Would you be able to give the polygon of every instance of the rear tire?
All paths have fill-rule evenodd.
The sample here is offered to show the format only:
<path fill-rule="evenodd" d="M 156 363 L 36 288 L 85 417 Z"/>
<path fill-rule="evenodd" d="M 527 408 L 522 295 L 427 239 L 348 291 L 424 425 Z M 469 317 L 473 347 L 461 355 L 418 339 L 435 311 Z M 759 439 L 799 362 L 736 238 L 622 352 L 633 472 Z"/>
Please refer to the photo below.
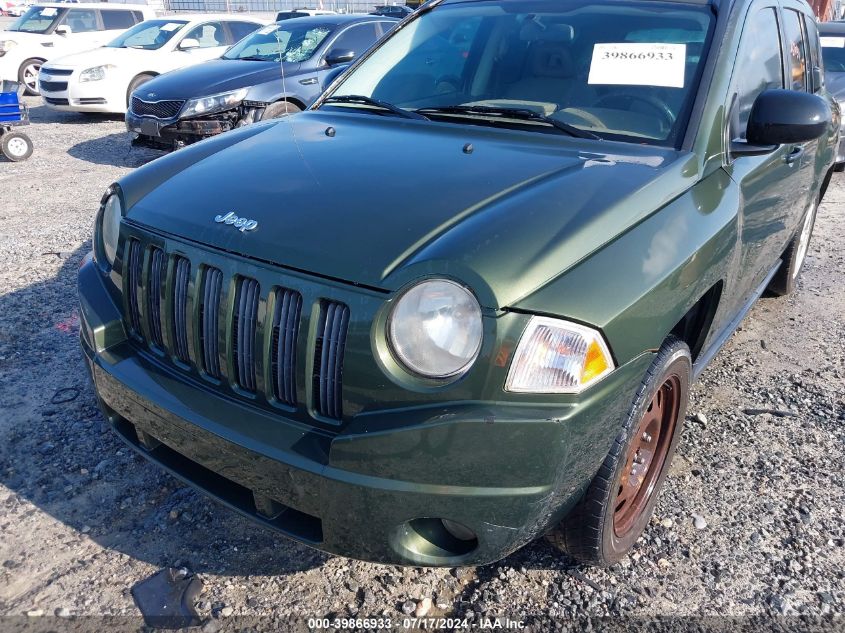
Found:
<path fill-rule="evenodd" d="M 145 83 L 153 79 L 154 75 L 146 74 L 140 74 L 131 81 L 127 90 L 126 103 L 128 109 L 130 104 L 131 94 L 139 87 Z"/>
<path fill-rule="evenodd" d="M 33 153 L 33 145 L 31 139 L 25 133 L 13 131 L 3 134 L 0 138 L 0 150 L 4 156 L 11 161 L 16 162 L 27 160 Z"/>
<path fill-rule="evenodd" d="M 818 199 L 814 201 L 805 214 L 797 233 L 788 246 L 782 256 L 782 265 L 770 283 L 768 289 L 772 293 L 778 296 L 785 296 L 791 294 L 796 288 L 798 278 L 803 268 L 811 239 L 819 203 Z"/>
<path fill-rule="evenodd" d="M 688 401 L 692 367 L 691 355 L 687 344 L 672 336 L 664 342 L 643 379 L 621 429 L 598 472 L 581 500 L 554 530 L 548 534 L 548 540 L 582 563 L 600 566 L 612 565 L 622 559 L 633 546 L 644 530 L 651 516 L 681 434 Z"/>
<path fill-rule="evenodd" d="M 292 114 L 294 114 L 302 111 L 302 109 L 295 104 L 287 101 L 278 101 L 267 106 L 262 114 L 261 119 L 263 121 L 278 118 Z"/>
<path fill-rule="evenodd" d="M 39 72 L 44 60 L 36 58 L 31 58 L 24 61 L 19 68 L 18 75 L 18 81 L 25 86 L 25 94 L 32 96 L 39 96 L 37 81 Z"/>

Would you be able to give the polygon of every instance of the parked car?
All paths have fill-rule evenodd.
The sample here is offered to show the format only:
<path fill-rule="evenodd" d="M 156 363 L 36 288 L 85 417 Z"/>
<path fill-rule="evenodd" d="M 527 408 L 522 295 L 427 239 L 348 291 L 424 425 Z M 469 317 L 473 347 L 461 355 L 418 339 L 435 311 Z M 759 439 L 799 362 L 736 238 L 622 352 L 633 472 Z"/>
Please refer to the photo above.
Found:
<path fill-rule="evenodd" d="M 327 79 L 362 53 L 397 23 L 393 20 L 364 15 L 322 15 L 292 19 L 269 25 L 241 41 L 219 59 L 157 77 L 132 94 L 130 107 L 126 114 L 127 128 L 139 135 L 135 142 L 175 148 L 254 122 L 301 111 L 311 104 L 325 87 Z"/>
<path fill-rule="evenodd" d="M 33 5 L 5 31 L 0 31 L 0 80 L 16 81 L 25 84 L 27 94 L 38 95 L 37 79 L 39 70 L 44 63 L 54 58 L 99 46 L 135 24 L 154 16 L 154 10 L 144 5 L 111 5 L 103 3 L 55 3 Z"/>
<path fill-rule="evenodd" d="M 276 14 L 275 21 L 278 22 L 289 19 L 303 17 L 323 15 L 336 15 L 335 11 L 328 10 L 300 8 L 288 11 L 280 11 Z"/>
<path fill-rule="evenodd" d="M 144 21 L 102 47 L 57 59 L 43 66 L 39 79 L 39 86 L 47 106 L 56 110 L 84 112 L 126 113 L 129 96 L 134 90 L 157 75 L 219 57 L 227 48 L 267 22 L 258 18 L 248 16 L 209 14 L 205 15 L 178 15 Z"/>
<path fill-rule="evenodd" d="M 827 89 L 840 105 L 840 111 L 845 107 L 845 22 L 828 22 L 819 24 L 825 80 Z M 845 127 L 840 132 L 840 140 L 836 160 L 836 172 L 845 171 Z"/>
<path fill-rule="evenodd" d="M 610 564 L 624 557 L 647 525 L 683 428 L 690 388 L 765 289 L 779 296 L 793 292 L 807 255 L 817 208 L 831 177 L 838 131 L 836 105 L 812 69 L 821 56 L 812 10 L 797 0 L 648 1 L 644 0 L 444 0 L 411 16 L 347 71 L 304 113 L 230 132 L 147 164 L 109 187 L 97 216 L 93 253 L 80 268 L 81 341 L 102 409 L 117 433 L 143 456 L 256 520 L 310 546 L 356 558 L 402 565 L 471 565 L 493 562 L 541 535 L 585 563 Z"/>
<path fill-rule="evenodd" d="M 392 17 L 399 19 L 406 17 L 414 12 L 413 9 L 404 5 L 380 5 L 375 7 L 375 10 L 371 12 L 371 14 Z"/>
<path fill-rule="evenodd" d="M 0 3 L 0 7 L 6 15 L 13 17 L 20 17 L 32 4 L 32 0 L 7 0 L 7 1 Z"/>

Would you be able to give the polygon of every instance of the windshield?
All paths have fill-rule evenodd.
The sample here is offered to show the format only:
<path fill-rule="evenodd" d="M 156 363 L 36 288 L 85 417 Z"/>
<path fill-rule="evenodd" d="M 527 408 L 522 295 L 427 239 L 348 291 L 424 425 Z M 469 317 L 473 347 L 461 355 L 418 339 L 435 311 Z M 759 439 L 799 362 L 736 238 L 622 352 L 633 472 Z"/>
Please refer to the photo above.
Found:
<path fill-rule="evenodd" d="M 525 127 L 526 112 L 606 138 L 664 145 L 675 145 L 684 132 L 710 40 L 714 19 L 708 7 L 664 2 L 585 2 L 573 0 L 501 0 L 444 5 L 431 10 L 397 31 L 347 77 L 331 96 L 362 96 L 425 114 L 429 118 L 461 124 L 508 126 L 507 118 L 490 114 L 496 111 L 520 110 L 521 123 L 512 125 Z M 359 103 L 326 103 L 328 107 L 363 109 Z M 552 125 L 527 126 L 542 132 L 555 132 Z"/>
<path fill-rule="evenodd" d="M 312 57 L 315 51 L 331 32 L 331 27 L 325 25 L 317 26 L 310 24 L 293 25 L 287 23 L 283 25 L 272 24 L 257 31 L 232 47 L 222 58 L 227 59 L 234 59 L 268 61 L 301 62 L 305 61 Z"/>
<path fill-rule="evenodd" d="M 55 7 L 40 7 L 34 6 L 29 9 L 16 21 L 9 27 L 8 31 L 26 32 L 30 33 L 43 34 L 52 28 L 59 20 L 64 11 Z"/>
<path fill-rule="evenodd" d="M 128 48 L 152 50 L 159 49 L 172 39 L 176 34 L 187 22 L 178 20 L 156 19 L 158 20 L 148 20 L 135 25 L 110 42 L 105 46 L 113 48 Z"/>
<path fill-rule="evenodd" d="M 824 66 L 826 71 L 831 72 L 845 72 L 845 36 L 821 36 L 821 41 Z"/>

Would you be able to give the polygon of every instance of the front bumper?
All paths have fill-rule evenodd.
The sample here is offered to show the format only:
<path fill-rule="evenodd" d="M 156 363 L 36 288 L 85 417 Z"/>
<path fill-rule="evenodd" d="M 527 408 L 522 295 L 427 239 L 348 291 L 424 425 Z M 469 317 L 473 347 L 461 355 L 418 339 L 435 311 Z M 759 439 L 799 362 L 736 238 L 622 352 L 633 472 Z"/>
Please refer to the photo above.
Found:
<path fill-rule="evenodd" d="M 237 125 L 239 117 L 234 112 L 217 114 L 208 118 L 163 120 L 145 116 L 137 116 L 131 109 L 126 112 L 125 120 L 128 131 L 136 133 L 141 144 L 174 148 L 192 143 L 234 129 Z"/>
<path fill-rule="evenodd" d="M 472 565 L 494 562 L 545 532 L 571 508 L 603 460 L 635 391 L 653 356 L 645 354 L 614 372 L 576 403 L 455 402 L 363 413 L 339 431 L 324 429 L 239 401 L 175 371 L 151 355 L 145 354 L 127 336 L 121 314 L 91 258 L 80 269 L 81 343 L 103 411 L 120 436 L 143 455 L 236 510 L 303 543 L 331 553 L 376 562 L 405 565 Z M 458 541 L 444 532 L 438 519 L 449 519 L 472 529 L 477 542 Z"/>
<path fill-rule="evenodd" d="M 58 66 L 43 68 L 39 74 L 39 91 L 48 107 L 57 111 L 118 114 L 126 111 L 126 90 L 119 78 L 114 77 L 92 82 L 79 82 L 80 70 Z"/>

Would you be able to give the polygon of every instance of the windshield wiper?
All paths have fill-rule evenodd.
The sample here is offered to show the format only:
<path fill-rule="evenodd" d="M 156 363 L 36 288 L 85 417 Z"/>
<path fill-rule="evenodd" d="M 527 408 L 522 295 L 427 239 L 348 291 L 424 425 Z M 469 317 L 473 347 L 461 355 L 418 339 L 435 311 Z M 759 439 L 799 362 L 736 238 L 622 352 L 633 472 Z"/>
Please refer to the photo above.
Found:
<path fill-rule="evenodd" d="M 488 116 L 494 119 L 511 119 L 525 121 L 535 121 L 545 123 L 573 137 L 596 140 L 601 140 L 601 137 L 593 133 L 576 127 L 552 118 L 529 109 L 474 105 L 451 105 L 449 106 L 421 108 L 415 112 L 422 114 L 441 114 L 472 115 Z"/>
<path fill-rule="evenodd" d="M 429 118 L 418 112 L 406 110 L 387 102 L 362 95 L 338 95 L 328 97 L 323 100 L 322 104 L 341 103 L 346 103 L 367 105 L 377 107 L 390 112 L 400 117 L 412 119 L 422 119 L 426 120 Z"/>
<path fill-rule="evenodd" d="M 261 56 L 245 56 L 247 57 L 223 58 L 226 59 L 245 61 L 269 61 L 278 62 L 278 59 L 274 59 Z"/>

